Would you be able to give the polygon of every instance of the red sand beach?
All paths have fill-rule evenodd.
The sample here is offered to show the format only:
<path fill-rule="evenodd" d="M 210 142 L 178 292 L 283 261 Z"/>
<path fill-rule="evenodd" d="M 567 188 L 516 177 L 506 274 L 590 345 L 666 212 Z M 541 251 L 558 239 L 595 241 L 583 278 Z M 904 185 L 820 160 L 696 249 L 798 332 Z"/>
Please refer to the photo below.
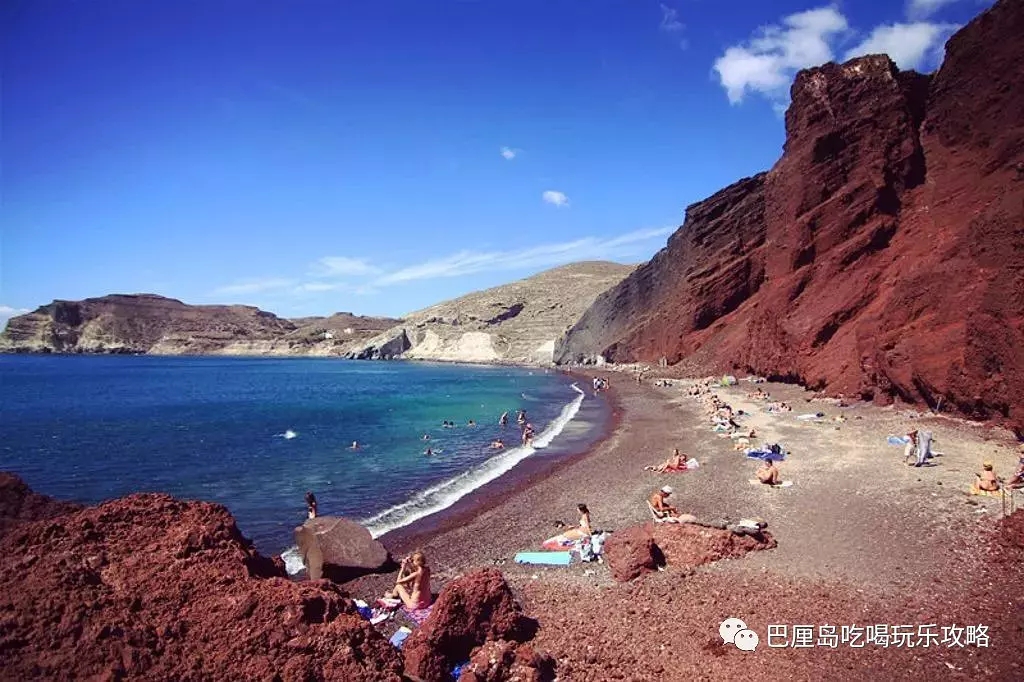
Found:
<path fill-rule="evenodd" d="M 754 388 L 745 382 L 716 392 L 734 407 L 749 412 L 743 424 L 755 427 L 763 442 L 782 441 L 792 454 L 781 466 L 783 478 L 795 481 L 790 489 L 771 489 L 748 484 L 757 465 L 713 432 L 698 400 L 686 394 L 689 382 L 677 381 L 670 387 L 637 386 L 628 374 L 608 374 L 612 382 L 613 420 L 608 437 L 584 455 L 479 492 L 447 513 L 381 538 L 396 556 L 421 546 L 434 570 L 435 588 L 477 567 L 499 566 L 540 628 L 533 645 L 555 655 L 561 680 L 806 679 L 900 679 L 923 674 L 949 679 L 1020 679 L 1024 633 L 1024 573 L 1012 558 L 1019 558 L 1020 514 L 1010 524 L 1000 521 L 1000 500 L 968 497 L 966 490 L 983 458 L 995 460 L 997 470 L 1007 475 L 1016 459 L 1009 433 L 952 419 L 858 404 L 843 408 L 791 386 L 761 385 L 795 406 L 793 412 L 773 416 L 745 395 Z M 576 523 L 575 503 L 588 503 L 595 528 L 617 531 L 649 520 L 644 498 L 666 482 L 675 488 L 674 504 L 702 519 L 763 517 L 779 547 L 693 569 L 671 566 L 626 583 L 615 583 L 606 564 L 575 563 L 568 567 L 518 566 L 511 561 L 516 551 L 540 549 L 540 541 L 558 532 L 555 522 Z M 886 445 L 885 435 L 905 433 L 910 427 L 933 430 L 940 453 L 935 466 L 918 469 L 902 464 L 902 449 Z M 830 633 L 869 625 L 901 626 L 897 640 L 860 647 L 832 640 Z M 727 617 L 741 617 L 761 638 L 756 652 L 722 645 L 717 626 Z M 663 461 L 674 446 L 699 459 L 702 465 L 697 471 L 665 475 L 642 470 Z M 813 626 L 814 646 L 767 647 L 768 625 L 777 636 L 784 625 L 791 642 L 796 626 Z M 374 596 L 388 587 L 391 576 L 370 576 L 348 585 L 355 596 Z M 796 420 L 796 414 L 824 412 L 819 422 Z M 983 646 L 959 646 L 967 637 L 966 625 Z M 928 636 L 932 630 L 947 637 L 945 644 Z"/>

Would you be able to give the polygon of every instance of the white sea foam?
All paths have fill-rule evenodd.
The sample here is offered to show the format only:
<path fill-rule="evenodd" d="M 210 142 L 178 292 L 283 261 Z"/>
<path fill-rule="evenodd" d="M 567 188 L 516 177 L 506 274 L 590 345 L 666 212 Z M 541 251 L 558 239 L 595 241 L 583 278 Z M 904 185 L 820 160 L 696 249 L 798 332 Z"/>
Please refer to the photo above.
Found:
<path fill-rule="evenodd" d="M 276 437 L 280 437 L 289 440 L 295 438 L 298 434 L 291 429 L 287 429 L 284 433 L 275 435 Z"/>
<path fill-rule="evenodd" d="M 532 445 L 513 448 L 495 456 L 472 469 L 417 493 L 408 500 L 387 509 L 361 522 L 375 538 L 387 532 L 410 524 L 422 518 L 448 508 L 464 496 L 503 475 L 539 449 L 546 448 L 563 430 L 579 411 L 585 393 L 574 384 L 571 388 L 579 394 L 575 399 L 563 407 L 560 414 L 534 440 Z"/>
<path fill-rule="evenodd" d="M 301 556 L 297 547 L 290 547 L 280 555 L 285 564 L 286 571 L 290 575 L 295 575 L 305 570 L 305 566 Z"/>

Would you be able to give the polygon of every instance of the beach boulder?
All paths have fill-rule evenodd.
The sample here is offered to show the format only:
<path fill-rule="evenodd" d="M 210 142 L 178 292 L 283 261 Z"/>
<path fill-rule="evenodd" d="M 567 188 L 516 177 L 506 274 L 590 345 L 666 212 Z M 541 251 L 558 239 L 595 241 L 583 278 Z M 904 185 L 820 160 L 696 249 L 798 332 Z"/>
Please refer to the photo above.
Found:
<path fill-rule="evenodd" d="M 462 670 L 457 682 L 549 682 L 555 679 L 556 661 L 548 653 L 538 652 L 528 644 L 518 644 L 502 640 L 487 642 L 473 651 L 468 664 Z"/>
<path fill-rule="evenodd" d="M 373 539 L 369 531 L 358 523 L 339 517 L 324 516 L 308 520 L 295 529 L 294 536 L 310 579 L 327 578 L 336 582 L 342 582 L 382 568 L 390 563 L 390 556 L 382 544 Z"/>
<path fill-rule="evenodd" d="M 665 565 L 682 568 L 690 568 L 724 559 L 740 557 L 749 552 L 777 547 L 777 543 L 767 531 L 742 527 L 742 533 L 702 523 L 646 523 L 616 531 L 605 544 L 604 553 L 615 581 L 628 581 Z"/>
<path fill-rule="evenodd" d="M 603 555 L 608 564 L 615 580 L 622 582 L 632 580 L 644 573 L 656 570 L 664 561 L 655 543 L 649 528 L 650 524 L 645 524 L 614 531 L 604 544 Z"/>
<path fill-rule="evenodd" d="M 489 568 L 459 578 L 449 583 L 441 590 L 430 614 L 421 627 L 408 638 L 403 646 L 406 675 L 427 682 L 447 682 L 454 666 L 467 660 L 474 649 L 488 641 L 504 640 L 524 643 L 536 633 L 537 623 L 524 615 L 522 609 L 500 571 Z"/>
<path fill-rule="evenodd" d="M 724 559 L 740 557 L 749 552 L 777 547 L 777 543 L 767 531 L 746 531 L 742 533 L 694 524 L 656 524 L 652 523 L 648 526 L 654 542 L 664 557 L 667 565 L 684 568 L 699 566 Z"/>

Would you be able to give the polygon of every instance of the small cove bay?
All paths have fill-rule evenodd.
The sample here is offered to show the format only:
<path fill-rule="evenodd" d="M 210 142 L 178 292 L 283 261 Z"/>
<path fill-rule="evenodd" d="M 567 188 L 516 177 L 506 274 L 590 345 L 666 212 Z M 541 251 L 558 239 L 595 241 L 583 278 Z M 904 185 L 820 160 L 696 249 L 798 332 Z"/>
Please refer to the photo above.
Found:
<path fill-rule="evenodd" d="M 90 504 L 137 492 L 157 492 L 224 504 L 263 554 L 283 553 L 293 544 L 291 531 L 305 519 L 304 492 L 315 492 L 321 515 L 338 515 L 361 521 L 377 536 L 444 509 L 472 491 L 509 472 L 524 458 L 556 458 L 583 448 L 597 439 L 608 408 L 565 374 L 537 369 L 303 358 L 246 358 L 121 356 L 6 356 L 0 358 L 0 470 L 14 471 L 39 493 Z M 515 415 L 522 408 L 537 431 L 533 447 L 522 447 Z M 490 449 L 491 440 L 500 438 L 508 445 L 504 450 Z M 510 424 L 502 428 L 497 420 L 507 410 Z M 295 569 L 294 557 L 286 553 L 290 569 Z"/>

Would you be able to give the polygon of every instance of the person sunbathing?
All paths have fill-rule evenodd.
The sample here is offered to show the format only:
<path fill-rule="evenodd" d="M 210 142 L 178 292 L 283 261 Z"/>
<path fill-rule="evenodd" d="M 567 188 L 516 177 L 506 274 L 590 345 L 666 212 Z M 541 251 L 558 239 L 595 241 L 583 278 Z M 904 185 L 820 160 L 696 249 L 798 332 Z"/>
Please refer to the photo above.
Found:
<path fill-rule="evenodd" d="M 765 460 L 756 473 L 758 479 L 761 483 L 769 485 L 779 485 L 781 481 L 780 473 L 778 468 L 773 460 Z"/>
<path fill-rule="evenodd" d="M 671 456 L 663 463 L 657 466 L 648 466 L 644 469 L 661 473 L 665 473 L 682 471 L 687 469 L 689 459 L 687 455 L 682 453 L 676 448 Z"/>
<path fill-rule="evenodd" d="M 430 570 L 426 562 L 425 555 L 420 551 L 416 551 L 410 556 L 403 559 L 394 590 L 384 595 L 388 598 L 399 598 L 407 609 L 414 610 L 427 608 L 431 603 L 432 597 L 430 583 Z"/>
<path fill-rule="evenodd" d="M 668 504 L 667 499 L 674 492 L 672 486 L 664 486 L 653 493 L 650 497 L 648 501 L 656 516 L 665 519 L 678 517 L 680 513 L 676 507 Z"/>
<path fill-rule="evenodd" d="M 983 472 L 975 474 L 978 479 L 976 484 L 979 490 L 990 492 L 994 492 L 1000 490 L 1000 484 L 999 479 L 995 473 L 991 462 L 987 461 L 983 463 Z"/>
<path fill-rule="evenodd" d="M 581 515 L 578 527 L 570 529 L 563 534 L 564 538 L 575 540 L 590 537 L 592 533 L 590 514 L 587 504 L 579 503 L 576 507 Z"/>

